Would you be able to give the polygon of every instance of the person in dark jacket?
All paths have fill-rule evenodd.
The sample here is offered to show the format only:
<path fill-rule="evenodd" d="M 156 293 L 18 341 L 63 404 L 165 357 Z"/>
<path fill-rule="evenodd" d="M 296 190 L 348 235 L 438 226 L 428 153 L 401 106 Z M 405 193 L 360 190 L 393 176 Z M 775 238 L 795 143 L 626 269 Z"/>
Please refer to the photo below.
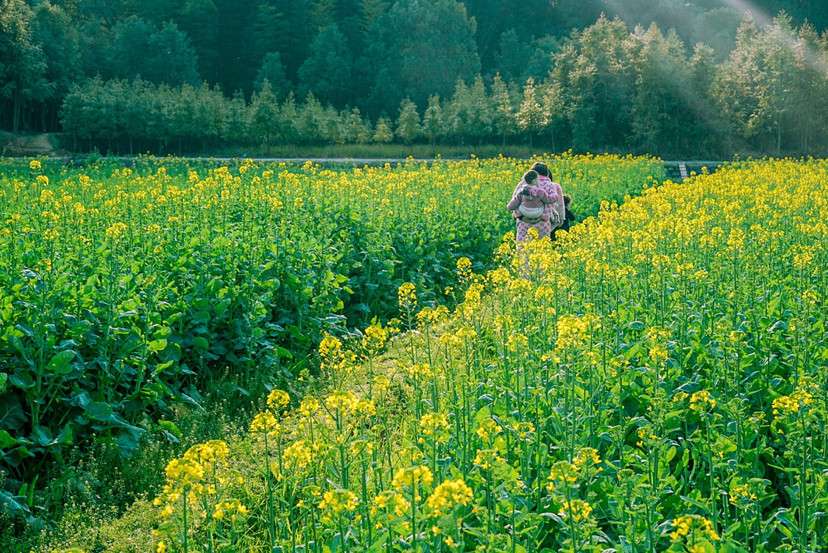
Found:
<path fill-rule="evenodd" d="M 576 218 L 570 207 L 571 202 L 571 198 L 568 194 L 564 194 L 563 197 L 564 202 L 565 212 L 564 220 L 561 226 L 554 230 L 552 237 L 553 241 L 555 239 L 555 235 L 558 231 L 563 230 L 568 232 L 570 230 L 571 224 L 570 222 L 575 222 Z"/>

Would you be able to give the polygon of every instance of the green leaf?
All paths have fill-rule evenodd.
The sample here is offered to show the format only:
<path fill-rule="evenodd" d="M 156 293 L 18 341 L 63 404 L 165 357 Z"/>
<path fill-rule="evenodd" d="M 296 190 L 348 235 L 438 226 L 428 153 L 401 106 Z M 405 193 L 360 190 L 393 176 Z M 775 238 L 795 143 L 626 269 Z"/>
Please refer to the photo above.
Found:
<path fill-rule="evenodd" d="M 4 449 L 21 444 L 30 444 L 33 442 L 23 439 L 19 439 L 11 436 L 8 432 L 4 430 L 0 430 L 0 449 Z"/>
<path fill-rule="evenodd" d="M 113 414 L 113 409 L 108 403 L 102 402 L 93 402 L 87 406 L 85 412 L 87 416 L 93 419 L 106 422 L 110 420 Z"/>
<path fill-rule="evenodd" d="M 31 435 L 33 439 L 35 444 L 43 447 L 47 447 L 55 443 L 50 428 L 39 426 L 35 428 Z"/>
<path fill-rule="evenodd" d="M 60 445 L 72 445 L 74 442 L 72 428 L 67 424 L 61 431 L 56 438 L 55 442 Z"/>
<path fill-rule="evenodd" d="M 46 368 L 47 371 L 60 375 L 65 375 L 71 372 L 72 369 L 70 364 L 76 355 L 74 351 L 70 350 L 66 350 L 58 353 L 51 359 Z"/>
<path fill-rule="evenodd" d="M 366 551 L 366 553 L 379 553 L 383 550 L 388 537 L 388 533 L 383 533 L 377 541 L 372 544 Z"/>
<path fill-rule="evenodd" d="M 206 338 L 199 336 L 193 337 L 193 346 L 198 350 L 209 350 L 209 342 Z"/>
<path fill-rule="evenodd" d="M 0 393 L 1 393 L 5 390 L 8 379 L 8 374 L 4 373 L 0 373 Z"/>
<path fill-rule="evenodd" d="M 159 352 L 164 350 L 166 348 L 168 343 L 166 338 L 162 338 L 160 339 L 152 340 L 148 345 L 151 350 L 155 352 Z"/>
<path fill-rule="evenodd" d="M 9 377 L 9 381 L 15 386 L 22 389 L 29 389 L 35 387 L 35 382 L 31 375 L 27 372 L 19 372 L 14 374 Z"/>
<path fill-rule="evenodd" d="M 21 428 L 27 423 L 29 419 L 22 407 L 21 401 L 16 394 L 5 394 L 0 397 L 0 428 L 2 429 L 15 431 Z"/>
<path fill-rule="evenodd" d="M 125 457 L 131 457 L 138 448 L 139 444 L 138 437 L 131 432 L 124 432 L 118 436 L 117 441 L 121 454 Z"/>
<path fill-rule="evenodd" d="M 165 420 L 161 420 L 158 424 L 160 428 L 161 428 L 169 432 L 179 438 L 179 439 L 183 437 L 183 432 L 171 421 Z"/>

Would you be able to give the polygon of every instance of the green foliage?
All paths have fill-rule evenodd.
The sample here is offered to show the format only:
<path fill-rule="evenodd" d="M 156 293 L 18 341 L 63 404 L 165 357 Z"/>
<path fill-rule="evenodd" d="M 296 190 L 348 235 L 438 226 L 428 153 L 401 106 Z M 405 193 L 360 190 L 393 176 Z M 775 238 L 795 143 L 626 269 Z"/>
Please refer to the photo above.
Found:
<path fill-rule="evenodd" d="M 353 79 L 353 56 L 344 36 L 336 24 L 331 24 L 320 32 L 310 45 L 309 55 L 298 71 L 299 84 L 298 93 L 301 97 L 309 92 L 313 94 L 323 103 L 337 105 L 348 105 L 352 103 L 354 86 Z"/>
<path fill-rule="evenodd" d="M 475 21 L 469 18 L 465 6 L 454 0 L 437 0 L 430 2 L 419 2 L 412 0 L 404 0 L 393 4 L 388 12 L 375 21 L 372 30 L 374 42 L 369 45 L 367 53 L 368 62 L 376 73 L 376 81 L 371 91 L 375 110 L 384 106 L 397 106 L 406 96 L 419 105 L 425 105 L 430 94 L 439 94 L 447 98 L 459 78 L 470 83 L 480 71 L 480 62 L 474 41 Z"/>
<path fill-rule="evenodd" d="M 131 169 L 90 157 L 86 169 L 67 169 L 33 159 L 29 165 L 7 162 L 0 190 L 9 199 L 0 238 L 0 281 L 5 294 L 0 300 L 0 456 L 0 462 L 8 477 L 1 493 L 18 515 L 37 516 L 33 496 L 44 467 L 64 465 L 74 447 L 86 448 L 93 436 L 127 456 L 135 454 L 154 421 L 176 409 L 202 409 L 204 389 L 227 388 L 227 395 L 260 382 L 292 383 L 322 336 L 368 325 L 372 317 L 389 318 L 396 312 L 396 291 L 402 282 L 417 282 L 423 301 L 436 301 L 455 281 L 456 259 L 467 256 L 480 268 L 490 263 L 494 246 L 512 225 L 501 208 L 522 171 L 519 162 L 505 158 L 484 162 L 408 163 L 393 167 L 332 171 L 311 164 L 258 166 L 249 161 L 230 167 L 140 158 Z M 573 182 L 566 185 L 581 210 L 598 208 L 588 199 L 591 160 L 566 156 L 555 160 L 554 168 Z M 628 163 L 631 173 L 618 171 L 612 186 L 632 193 L 660 164 L 646 160 Z M 174 425 L 161 422 L 157 430 L 173 442 L 182 438 Z"/>
<path fill-rule="evenodd" d="M 448 551 L 604 551 L 608 549 L 680 552 L 824 550 L 828 528 L 821 507 L 828 499 L 823 471 L 828 457 L 828 372 L 825 333 L 826 303 L 825 161 L 765 161 L 733 165 L 683 184 L 664 182 L 621 206 L 606 206 L 557 242 L 529 241 L 516 250 L 511 236 L 497 248 L 505 265 L 477 275 L 470 260 L 458 260 L 462 299 L 454 312 L 420 304 L 417 287 L 407 282 L 398 289 L 398 306 L 411 331 L 398 336 L 378 355 L 395 326 L 371 325 L 350 351 L 330 336 L 318 348 L 328 377 L 304 397 L 273 401 L 255 418 L 244 441 L 230 446 L 215 441 L 201 446 L 222 453 L 200 461 L 195 447 L 167 466 L 165 493 L 158 498 L 160 540 L 171 550 L 208 550 L 210 539 L 228 540 L 226 529 L 215 527 L 216 496 L 243 503 L 245 519 L 226 547 L 237 550 L 318 547 L 359 552 Z M 615 180 L 614 168 L 634 169 L 636 159 L 596 158 L 585 161 L 608 170 L 600 177 Z M 225 477 L 213 494 L 205 491 L 218 471 Z M 182 479 L 180 466 L 186 461 L 199 468 Z M 190 505 L 179 499 L 189 488 L 199 500 Z M 188 512 L 192 533 L 179 523 Z M 555 159 L 564 165 L 584 159 Z"/>
<path fill-rule="evenodd" d="M 185 35 L 171 22 L 159 27 L 134 16 L 121 22 L 115 27 L 112 48 L 105 53 L 106 63 L 100 74 L 105 78 L 122 78 L 131 79 L 138 76 L 158 85 L 163 83 L 171 86 L 194 85 L 199 82 L 196 53 L 190 44 L 190 39 Z"/>
<path fill-rule="evenodd" d="M 284 66 L 282 63 L 280 54 L 277 52 L 269 52 L 265 56 L 261 67 L 258 72 L 254 87 L 257 91 L 262 89 L 264 81 L 268 81 L 278 101 L 282 101 L 292 89 L 292 85 L 287 78 Z"/>

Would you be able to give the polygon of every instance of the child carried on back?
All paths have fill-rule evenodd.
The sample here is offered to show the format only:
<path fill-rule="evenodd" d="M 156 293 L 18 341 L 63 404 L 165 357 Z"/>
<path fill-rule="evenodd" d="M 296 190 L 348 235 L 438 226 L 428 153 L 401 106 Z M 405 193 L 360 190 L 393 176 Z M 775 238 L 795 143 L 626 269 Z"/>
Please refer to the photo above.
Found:
<path fill-rule="evenodd" d="M 539 185 L 539 174 L 534 170 L 529 170 L 523 176 L 521 181 L 517 186 L 510 201 L 507 206 L 507 210 L 511 211 L 516 220 L 525 222 L 529 224 L 534 224 L 544 220 L 548 220 L 548 215 L 544 214 L 546 206 L 555 202 L 556 198 L 547 190 Z"/>

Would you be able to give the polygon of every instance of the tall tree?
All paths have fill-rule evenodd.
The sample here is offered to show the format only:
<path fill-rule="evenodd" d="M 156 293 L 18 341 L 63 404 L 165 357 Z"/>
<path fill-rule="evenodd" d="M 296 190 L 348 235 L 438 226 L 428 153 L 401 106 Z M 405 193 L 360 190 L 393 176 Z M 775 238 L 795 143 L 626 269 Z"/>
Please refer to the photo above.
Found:
<path fill-rule="evenodd" d="M 514 95 L 510 90 L 506 82 L 505 82 L 498 73 L 494 78 L 491 88 L 491 98 L 493 109 L 493 124 L 498 134 L 502 137 L 503 145 L 505 146 L 507 137 L 517 133 L 517 125 Z"/>
<path fill-rule="evenodd" d="M 32 30 L 34 42 L 41 46 L 46 62 L 44 77 L 47 84 L 41 103 L 41 118 L 39 128 L 44 131 L 57 129 L 57 115 L 60 104 L 74 82 L 78 81 L 81 73 L 79 41 L 77 31 L 68 14 L 59 6 L 44 2 L 35 6 Z"/>
<path fill-rule="evenodd" d="M 714 87 L 716 98 L 730 127 L 730 147 L 735 148 L 734 138 L 752 143 L 754 148 L 772 144 L 781 152 L 784 125 L 791 115 L 791 90 L 795 85 L 793 72 L 796 62 L 794 54 L 792 31 L 787 18 L 778 18 L 770 28 L 761 32 L 750 19 L 746 19 L 739 28 L 736 47 L 726 62 L 719 66 Z"/>
<path fill-rule="evenodd" d="M 331 103 L 339 107 L 343 107 L 351 101 L 353 58 L 344 35 L 340 31 L 338 25 L 334 24 L 321 31 L 311 44 L 309 56 L 299 69 L 299 94 L 303 95 L 311 91 L 322 103 Z"/>
<path fill-rule="evenodd" d="M 23 103 L 30 100 L 43 98 L 48 91 L 48 84 L 45 77 L 47 63 L 41 46 L 34 41 L 32 29 L 33 12 L 23 0 L 0 0 L 0 97 L 12 99 L 12 127 L 14 134 L 19 131 L 21 110 Z"/>
<path fill-rule="evenodd" d="M 318 29 L 312 20 L 312 0 L 262 0 L 255 6 L 255 16 L 249 18 L 251 31 L 249 37 L 251 54 L 250 58 L 258 65 L 268 52 L 279 52 L 287 73 L 288 78 L 295 81 L 299 68 L 307 57 L 309 44 L 318 33 Z"/>
<path fill-rule="evenodd" d="M 397 122 L 396 133 L 406 144 L 410 144 L 422 135 L 422 129 L 419 114 L 417 110 L 417 105 L 407 98 L 402 101 L 399 111 L 399 116 Z"/>
<path fill-rule="evenodd" d="M 424 133 L 428 138 L 433 146 L 441 135 L 442 137 L 442 129 L 444 128 L 443 113 L 442 107 L 440 101 L 439 95 L 433 94 L 428 98 L 428 105 L 424 113 L 422 124 Z"/>
<path fill-rule="evenodd" d="M 171 21 L 165 24 L 159 29 L 152 24 L 137 17 L 133 16 L 115 26 L 112 46 L 107 56 L 107 65 L 108 71 L 104 76 L 132 79 L 138 76 L 156 84 L 166 83 L 172 86 L 179 86 L 186 83 L 196 85 L 200 80 L 197 70 L 197 58 L 188 38 Z"/>
<path fill-rule="evenodd" d="M 541 132 L 551 138 L 551 152 L 557 151 L 557 146 L 556 139 L 559 127 L 566 119 L 566 115 L 564 93 L 559 84 L 551 80 L 548 80 L 541 85 L 541 105 L 545 120 L 545 125 Z"/>
<path fill-rule="evenodd" d="M 530 147 L 532 146 L 533 140 L 533 136 L 544 128 L 546 124 L 547 117 L 544 111 L 539 92 L 539 87 L 531 77 L 523 88 L 523 97 L 516 115 L 517 127 L 528 134 Z"/>
<path fill-rule="evenodd" d="M 337 0 L 312 0 L 312 8 L 311 10 L 312 16 L 311 20 L 317 32 L 320 32 L 324 29 L 333 25 L 338 21 L 337 4 Z"/>
<path fill-rule="evenodd" d="M 474 40 L 476 21 L 468 16 L 464 5 L 454 0 L 400 0 L 376 21 L 372 28 L 373 41 L 368 48 L 368 61 L 375 72 L 376 80 L 372 92 L 372 105 L 377 112 L 384 110 L 390 111 L 406 97 L 423 106 L 431 93 L 449 96 L 458 78 L 471 82 L 480 71 L 480 63 Z"/>
<path fill-rule="evenodd" d="M 821 39 L 815 27 L 806 23 L 799 30 L 797 65 L 798 69 L 793 101 L 796 108 L 794 112 L 793 130 L 799 138 L 799 152 L 809 152 L 811 144 L 811 140 L 817 133 L 817 129 L 828 127 L 828 106 L 824 100 L 828 95 L 828 34 L 824 34 Z"/>
<path fill-rule="evenodd" d="M 284 66 L 281 61 L 281 55 L 277 52 L 271 52 L 266 55 L 258 72 L 254 85 L 254 90 L 261 90 L 263 84 L 265 80 L 269 81 L 274 94 L 279 99 L 285 98 L 289 92 L 293 89 L 293 84 L 288 80 Z"/>
<path fill-rule="evenodd" d="M 624 44 L 629 34 L 623 22 L 617 19 L 611 21 L 602 15 L 594 24 L 580 32 L 575 32 L 561 51 L 553 55 L 554 67 L 552 71 L 552 77 L 565 93 L 565 101 L 568 108 L 568 117 L 573 136 L 573 146 L 581 151 L 612 144 L 622 144 L 629 133 L 629 99 L 632 95 L 634 77 L 628 70 L 628 60 Z"/>
<path fill-rule="evenodd" d="M 690 60 L 690 80 L 688 92 L 691 118 L 683 135 L 687 137 L 686 144 L 686 150 L 700 156 L 713 157 L 722 155 L 719 149 L 721 138 L 724 134 L 723 118 L 713 97 L 712 92 L 716 69 L 716 53 L 712 48 L 702 43 L 697 43 L 694 49 L 693 55 Z"/>
<path fill-rule="evenodd" d="M 358 108 L 354 108 L 345 115 L 344 124 L 344 133 L 346 142 L 356 144 L 365 144 L 371 141 L 372 135 L 372 131 L 370 123 L 362 118 L 361 114 Z"/>
<path fill-rule="evenodd" d="M 515 29 L 509 29 L 501 33 L 498 52 L 494 57 L 493 66 L 493 71 L 501 75 L 502 78 L 508 82 L 514 82 L 522 79 L 527 66 L 534 53 L 535 50 L 529 37 L 519 35 Z"/>
<path fill-rule="evenodd" d="M 391 3 L 389 0 L 361 0 L 359 10 L 360 24 L 360 28 L 365 38 L 369 37 L 372 32 L 372 27 L 377 20 L 387 11 Z"/>
<path fill-rule="evenodd" d="M 313 94 L 309 93 L 304 103 L 298 111 L 297 122 L 297 129 L 299 136 L 309 144 L 316 144 L 320 143 L 324 140 L 325 120 L 325 109 L 319 101 Z"/>
<path fill-rule="evenodd" d="M 212 83 L 218 82 L 219 77 L 217 65 L 220 57 L 216 44 L 218 37 L 220 24 L 219 11 L 213 0 L 185 0 L 180 12 L 180 16 L 175 20 L 179 28 L 189 37 L 198 59 L 198 72 L 205 79 Z"/>
<path fill-rule="evenodd" d="M 219 56 L 216 62 L 215 80 L 210 83 L 218 83 L 227 95 L 238 89 L 250 91 L 252 81 L 265 53 L 279 50 L 276 46 L 255 51 L 256 38 L 253 26 L 260 21 L 260 12 L 255 11 L 259 0 L 213 0 L 218 13 L 218 22 L 215 49 Z"/>
<path fill-rule="evenodd" d="M 631 68 L 635 75 L 635 86 L 631 106 L 631 125 L 633 142 L 648 153 L 664 153 L 666 144 L 677 144 L 686 123 L 689 123 L 688 111 L 690 82 L 689 65 L 684 55 L 684 46 L 673 30 L 665 37 L 654 22 L 646 31 L 638 26 L 626 42 Z"/>
<path fill-rule="evenodd" d="M 389 119 L 385 117 L 380 117 L 377 122 L 373 138 L 374 143 L 385 144 L 390 143 L 393 139 L 394 134 L 391 127 L 391 123 Z"/>
<path fill-rule="evenodd" d="M 271 88 L 269 82 L 265 80 L 260 91 L 254 92 L 251 100 L 250 111 L 250 122 L 249 127 L 252 133 L 260 138 L 269 153 L 272 141 L 278 132 L 279 106 L 278 101 Z"/>

